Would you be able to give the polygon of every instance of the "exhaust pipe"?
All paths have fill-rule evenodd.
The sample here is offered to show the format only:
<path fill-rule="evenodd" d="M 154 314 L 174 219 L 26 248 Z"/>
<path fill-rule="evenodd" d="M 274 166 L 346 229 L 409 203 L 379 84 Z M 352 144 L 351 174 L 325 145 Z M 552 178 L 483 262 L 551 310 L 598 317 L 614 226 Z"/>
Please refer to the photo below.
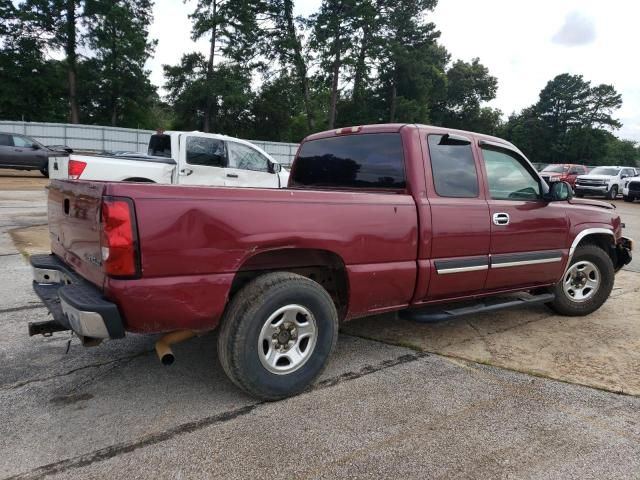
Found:
<path fill-rule="evenodd" d="M 163 365 L 170 365 L 174 363 L 175 357 L 171 349 L 171 345 L 185 341 L 196 335 L 192 330 L 178 330 L 164 335 L 156 342 L 155 347 L 156 352 L 159 359 Z"/>

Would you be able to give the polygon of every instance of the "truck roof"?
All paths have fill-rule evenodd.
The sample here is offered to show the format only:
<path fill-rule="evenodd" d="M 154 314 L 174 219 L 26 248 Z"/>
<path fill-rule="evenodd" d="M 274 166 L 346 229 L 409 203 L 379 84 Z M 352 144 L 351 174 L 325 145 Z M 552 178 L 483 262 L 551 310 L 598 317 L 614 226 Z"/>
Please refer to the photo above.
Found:
<path fill-rule="evenodd" d="M 363 133 L 389 133 L 398 132 L 404 128 L 415 128 L 434 132 L 451 133 L 458 133 L 462 135 L 471 136 L 478 139 L 503 144 L 513 149 L 518 150 L 512 143 L 499 137 L 468 131 L 436 126 L 420 124 L 398 123 L 390 123 L 386 124 L 378 124 L 344 127 L 320 132 L 312 134 L 304 138 L 302 142 L 340 135 L 346 133 L 356 134 Z"/>

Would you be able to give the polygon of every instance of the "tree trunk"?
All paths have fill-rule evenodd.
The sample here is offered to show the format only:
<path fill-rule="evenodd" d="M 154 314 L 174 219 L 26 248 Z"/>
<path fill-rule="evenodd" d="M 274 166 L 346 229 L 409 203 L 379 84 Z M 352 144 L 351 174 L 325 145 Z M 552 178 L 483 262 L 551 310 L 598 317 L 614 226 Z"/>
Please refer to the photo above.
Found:
<path fill-rule="evenodd" d="M 297 35 L 297 33 L 293 18 L 293 4 L 292 0 L 284 0 L 284 13 L 287 26 L 287 36 L 293 49 L 293 61 L 295 70 L 300 83 L 300 87 L 306 112 L 308 127 L 311 132 L 315 129 L 315 120 L 311 106 L 310 92 L 309 87 L 309 81 L 307 75 L 307 68 L 302 53 L 302 47 Z"/>
<path fill-rule="evenodd" d="M 395 80 L 393 80 L 391 92 L 390 114 L 390 123 L 394 123 L 395 122 L 396 114 L 397 94 L 397 90 Z"/>
<path fill-rule="evenodd" d="M 330 102 L 328 126 L 329 129 L 333 129 L 335 125 L 337 101 L 338 97 L 338 93 L 339 77 L 341 56 L 340 55 L 340 41 L 339 36 L 336 40 L 337 44 L 336 49 L 336 54 L 335 59 L 333 63 L 332 70 L 332 80 Z"/>
<path fill-rule="evenodd" d="M 361 47 L 358 54 L 355 71 L 353 92 L 354 100 L 359 101 L 363 95 L 364 87 L 364 81 L 366 73 L 366 58 L 371 36 L 371 28 L 369 24 L 366 24 L 363 29 L 363 37 Z"/>
<path fill-rule="evenodd" d="M 76 13 L 75 15 L 76 0 L 67 0 L 66 5 L 66 38 L 65 51 L 67 59 L 68 80 L 69 94 L 69 118 L 71 123 L 75 124 L 79 123 L 79 112 L 77 102 L 77 65 L 76 42 Z"/>
<path fill-rule="evenodd" d="M 217 13 L 217 0 L 212 1 L 212 12 L 214 21 L 214 25 L 211 32 L 210 49 L 206 73 L 207 95 L 206 99 L 205 114 L 203 129 L 204 132 L 211 132 L 212 124 L 211 120 L 214 100 L 213 92 L 209 91 L 213 79 L 214 61 L 216 45 L 217 27 L 215 21 Z"/>

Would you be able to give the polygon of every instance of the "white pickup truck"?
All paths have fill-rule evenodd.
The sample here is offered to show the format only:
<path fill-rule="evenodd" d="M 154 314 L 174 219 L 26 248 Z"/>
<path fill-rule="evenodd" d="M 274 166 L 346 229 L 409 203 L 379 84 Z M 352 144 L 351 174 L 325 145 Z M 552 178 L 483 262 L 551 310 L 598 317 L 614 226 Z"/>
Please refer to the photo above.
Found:
<path fill-rule="evenodd" d="M 582 197 L 585 195 L 600 195 L 610 199 L 614 199 L 622 192 L 625 179 L 636 175 L 635 169 L 631 167 L 600 166 L 595 168 L 585 175 L 581 175 L 577 177 L 574 189 L 577 197 Z"/>
<path fill-rule="evenodd" d="M 91 155 L 71 153 L 68 157 L 57 157 L 51 160 L 49 166 L 50 178 L 59 178 L 112 181 L 150 182 L 164 184 L 281 188 L 287 186 L 289 173 L 265 151 L 246 141 L 222 135 L 197 132 L 186 132 L 168 131 L 150 136 L 147 154 L 128 153 L 117 155 Z"/>

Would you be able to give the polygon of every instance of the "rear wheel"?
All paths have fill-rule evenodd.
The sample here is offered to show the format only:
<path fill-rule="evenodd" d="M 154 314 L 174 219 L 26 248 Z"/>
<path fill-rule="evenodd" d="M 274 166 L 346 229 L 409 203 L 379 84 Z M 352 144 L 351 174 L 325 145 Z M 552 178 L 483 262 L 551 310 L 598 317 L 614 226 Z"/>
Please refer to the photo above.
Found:
<path fill-rule="evenodd" d="M 634 201 L 635 199 L 634 197 L 630 196 L 623 196 L 623 200 L 630 203 Z"/>
<path fill-rule="evenodd" d="M 575 195 L 575 196 L 579 198 L 583 198 L 584 196 L 584 194 L 580 192 L 576 192 Z"/>
<path fill-rule="evenodd" d="M 617 199 L 616 198 L 618 194 L 618 187 L 617 185 L 613 185 L 609 191 L 607 195 L 607 198 L 611 200 Z"/>
<path fill-rule="evenodd" d="M 555 297 L 554 301 L 548 304 L 550 308 L 561 315 L 574 316 L 581 316 L 589 314 L 600 308 L 610 295 L 614 282 L 615 272 L 612 260 L 606 252 L 598 246 L 591 244 L 586 244 L 577 248 L 569 266 L 566 270 L 562 279 L 554 288 Z"/>
<path fill-rule="evenodd" d="M 44 168 L 40 169 L 40 173 L 45 177 L 48 178 L 49 176 L 49 174 L 48 167 L 42 167 Z"/>
<path fill-rule="evenodd" d="M 225 372 L 236 385 L 255 397 L 267 400 L 275 400 L 297 394 L 302 391 L 321 374 L 336 343 L 338 332 L 338 316 L 334 303 L 325 289 L 316 282 L 296 274 L 285 272 L 277 272 L 263 275 L 250 282 L 235 295 L 225 312 L 218 340 L 218 349 L 220 361 Z"/>

